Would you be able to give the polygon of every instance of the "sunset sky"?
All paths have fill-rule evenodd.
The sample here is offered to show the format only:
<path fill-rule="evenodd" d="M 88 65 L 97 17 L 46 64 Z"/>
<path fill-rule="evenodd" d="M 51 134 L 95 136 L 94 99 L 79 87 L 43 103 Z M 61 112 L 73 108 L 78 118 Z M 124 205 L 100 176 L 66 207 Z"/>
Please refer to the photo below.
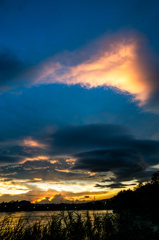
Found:
<path fill-rule="evenodd" d="M 41 203 L 79 202 L 110 198 L 123 189 L 133 188 L 140 182 L 149 181 L 153 173 L 159 169 L 159 1 L 127 0 L 120 1 L 90 0 L 69 1 L 35 0 L 0 0 L 0 159 L 0 201 L 23 200 Z"/>

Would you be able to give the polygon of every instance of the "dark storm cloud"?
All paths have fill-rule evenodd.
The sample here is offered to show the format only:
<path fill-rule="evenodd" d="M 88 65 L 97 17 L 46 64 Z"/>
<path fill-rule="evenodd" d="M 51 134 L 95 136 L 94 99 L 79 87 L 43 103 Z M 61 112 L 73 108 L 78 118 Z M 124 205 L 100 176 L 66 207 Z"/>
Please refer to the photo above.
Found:
<path fill-rule="evenodd" d="M 118 183 L 112 183 L 114 184 L 106 185 L 96 184 L 95 187 L 104 188 L 113 188 L 111 189 L 118 188 L 125 188 L 133 185 L 137 185 L 135 184 L 128 184 L 130 185 L 126 184 Z"/>
<path fill-rule="evenodd" d="M 130 139 L 130 137 L 129 133 L 126 128 L 120 126 L 107 124 L 89 124 L 91 125 L 79 126 L 72 126 L 64 128 L 58 131 L 54 134 L 52 136 L 53 140 L 52 143 L 56 151 L 67 154 L 70 153 L 70 154 L 77 153 L 83 150 L 96 149 L 100 149 L 117 145 L 120 146 L 120 142 L 122 141 L 122 145 L 127 143 L 126 142 Z"/>
<path fill-rule="evenodd" d="M 0 88 L 2 91 L 6 89 L 10 89 L 17 84 L 20 80 L 20 76 L 25 68 L 26 68 L 26 65 L 20 60 L 9 50 L 5 50 L 0 52 Z"/>
<path fill-rule="evenodd" d="M 157 157 L 159 153 L 159 142 L 151 140 L 145 140 L 135 139 L 129 132 L 125 127 L 120 126 L 116 125 L 104 124 L 89 124 L 91 125 L 79 126 L 71 126 L 60 129 L 55 134 L 51 135 L 47 143 L 52 147 L 52 153 L 54 150 L 54 154 L 76 154 L 75 157 L 82 157 L 82 154 L 77 154 L 81 152 L 97 150 L 114 150 L 114 149 L 118 150 L 123 149 L 120 151 L 126 151 L 130 154 L 140 153 L 142 155 L 146 156 L 147 162 L 155 164 L 158 162 Z M 89 155 L 90 157 L 91 153 L 83 153 L 85 156 Z M 96 155 L 96 151 L 91 154 Z M 100 152 L 101 156 L 104 153 Z M 151 158 L 148 157 L 151 155 Z M 44 138 L 43 137 L 42 142 Z M 99 156 L 99 151 L 98 154 Z"/>
<path fill-rule="evenodd" d="M 112 149 L 110 150 L 101 150 L 88 152 L 84 153 L 76 154 L 77 161 L 73 167 L 73 169 L 84 169 L 93 172 L 112 172 L 116 175 L 116 180 L 121 181 L 132 179 L 135 175 L 136 173 L 140 172 L 145 171 L 148 166 L 147 162 L 143 158 L 143 157 L 137 150 L 131 149 Z"/>
<path fill-rule="evenodd" d="M 159 169 L 152 168 L 151 170 L 151 167 L 148 171 L 140 172 L 136 174 L 136 178 L 138 181 L 138 183 L 143 182 L 150 181 L 151 179 L 152 174 L 154 174 L 154 172 L 155 172 Z"/>
<path fill-rule="evenodd" d="M 109 125 L 103 124 L 92 125 L 71 127 L 65 128 L 56 132 L 52 137 L 54 138 L 53 142 L 53 146 L 56 150 L 64 154 L 69 154 L 74 153 L 73 157 L 77 159 L 72 169 L 78 169 L 87 170 L 93 172 L 113 172 L 118 180 L 130 179 L 140 172 L 144 172 L 150 165 L 154 165 L 159 163 L 159 142 L 151 140 L 144 140 L 136 139 L 127 132 L 125 128 L 118 126 Z M 91 151 L 86 151 L 89 149 Z"/>

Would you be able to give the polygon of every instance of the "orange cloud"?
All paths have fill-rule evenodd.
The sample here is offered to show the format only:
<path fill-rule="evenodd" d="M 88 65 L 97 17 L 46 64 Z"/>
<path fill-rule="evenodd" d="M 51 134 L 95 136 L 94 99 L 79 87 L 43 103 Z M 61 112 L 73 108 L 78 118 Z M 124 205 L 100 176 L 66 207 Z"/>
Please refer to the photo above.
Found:
<path fill-rule="evenodd" d="M 29 188 L 27 187 L 19 181 L 19 184 L 18 182 L 8 181 L 5 182 L 0 180 L 0 187 L 1 191 L 0 196 L 4 194 L 8 194 L 15 195 L 26 193 L 29 191 Z"/>
<path fill-rule="evenodd" d="M 37 142 L 37 141 L 31 139 L 33 138 L 29 137 L 26 139 L 25 138 L 21 144 L 22 146 L 29 147 L 34 147 L 41 148 L 45 147 L 45 145 Z"/>
<path fill-rule="evenodd" d="M 66 159 L 67 164 L 72 165 L 74 165 L 76 161 L 76 159 Z"/>
<path fill-rule="evenodd" d="M 52 164 L 56 164 L 54 163 L 62 164 L 58 161 L 60 160 L 50 160 L 51 165 Z"/>
<path fill-rule="evenodd" d="M 56 202 L 69 202 L 80 201 L 90 201 L 95 199 L 96 200 L 100 200 L 109 198 L 113 196 L 117 193 L 117 191 L 112 193 L 104 191 L 94 192 L 81 192 L 77 193 L 61 191 L 57 195 L 57 193 L 52 196 L 50 196 L 45 193 L 45 196 L 42 196 L 38 198 L 37 199 L 32 201 L 32 203 L 39 202 L 43 202 L 43 204 L 46 199 L 48 203 L 55 202 L 55 198 L 56 196 L 60 196 L 59 201 Z M 87 194 L 87 198 L 85 197 Z"/>
<path fill-rule="evenodd" d="M 73 66 L 66 66 L 58 62 L 54 62 L 53 60 L 40 64 L 40 69 L 38 75 L 34 79 L 34 84 L 45 84 L 58 83 L 70 85 L 74 85 L 79 84 L 83 87 L 91 88 L 96 87 L 109 87 L 120 90 L 122 92 L 131 94 L 135 100 L 139 101 L 141 105 L 145 104 L 151 92 L 150 82 L 147 81 L 147 76 L 146 69 L 144 69 L 142 60 L 139 52 L 142 42 L 136 34 L 127 36 L 121 33 L 106 38 L 102 41 L 100 41 L 99 48 L 94 55 L 90 57 L 82 62 Z M 93 44 L 92 46 L 92 53 L 93 51 Z"/>
<path fill-rule="evenodd" d="M 70 173 L 71 171 L 67 169 L 59 170 L 61 169 L 54 169 L 59 172 L 63 172 Z"/>
<path fill-rule="evenodd" d="M 27 158 L 19 164 L 22 164 L 28 161 L 34 161 L 43 160 L 47 160 L 50 158 L 46 156 L 38 156 L 31 158 Z"/>

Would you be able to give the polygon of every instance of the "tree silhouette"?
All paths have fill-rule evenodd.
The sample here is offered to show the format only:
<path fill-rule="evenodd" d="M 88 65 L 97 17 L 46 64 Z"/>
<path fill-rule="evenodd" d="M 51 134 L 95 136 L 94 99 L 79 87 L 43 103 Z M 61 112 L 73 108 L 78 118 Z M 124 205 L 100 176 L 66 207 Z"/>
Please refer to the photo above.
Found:
<path fill-rule="evenodd" d="M 153 175 L 152 173 L 151 182 L 152 184 L 156 183 L 154 184 L 159 184 L 159 171 L 155 172 Z"/>

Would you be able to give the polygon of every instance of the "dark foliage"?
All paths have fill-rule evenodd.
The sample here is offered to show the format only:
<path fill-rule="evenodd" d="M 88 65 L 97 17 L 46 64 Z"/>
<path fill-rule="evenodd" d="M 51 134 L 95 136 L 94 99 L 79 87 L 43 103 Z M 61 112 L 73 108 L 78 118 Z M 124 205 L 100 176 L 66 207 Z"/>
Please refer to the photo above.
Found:
<path fill-rule="evenodd" d="M 143 215 L 146 219 L 150 219 L 153 223 L 158 225 L 159 226 L 159 178 L 159 171 L 155 172 L 152 176 L 151 181 L 144 184 L 143 183 L 139 183 L 137 187 L 132 190 L 127 190 L 121 191 L 114 197 L 108 202 L 108 206 L 106 206 L 115 210 L 113 211 L 120 213 L 126 210 L 130 212 L 133 214 Z"/>

